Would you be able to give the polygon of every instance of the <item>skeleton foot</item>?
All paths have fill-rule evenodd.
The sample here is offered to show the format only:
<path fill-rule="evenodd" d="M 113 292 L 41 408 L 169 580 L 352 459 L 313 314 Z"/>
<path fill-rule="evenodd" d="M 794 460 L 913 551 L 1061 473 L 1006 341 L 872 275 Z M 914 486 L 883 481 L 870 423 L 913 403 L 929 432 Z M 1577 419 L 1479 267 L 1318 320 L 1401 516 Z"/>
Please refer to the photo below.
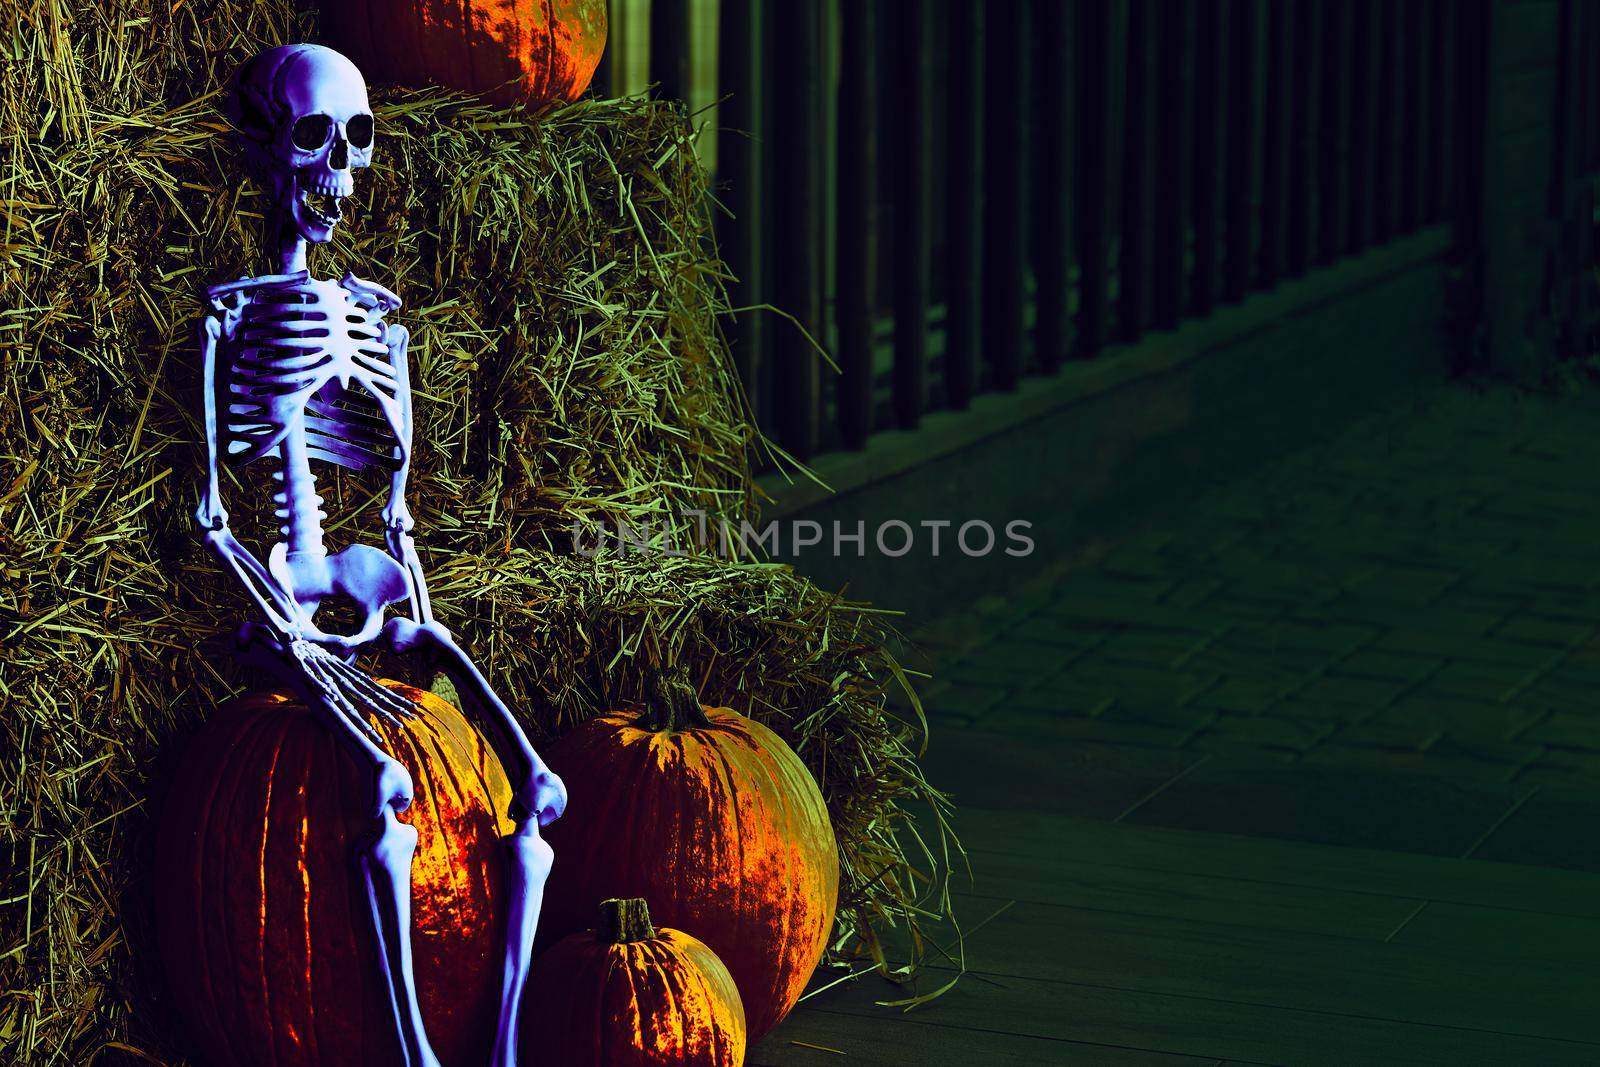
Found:
<path fill-rule="evenodd" d="M 530 965 L 532 945 L 541 909 L 544 886 L 552 866 L 553 850 L 539 835 L 539 822 L 535 817 L 523 820 L 516 832 L 505 839 L 509 854 L 509 902 L 501 1003 L 492 1067 L 516 1067 L 520 1005 Z"/>
<path fill-rule="evenodd" d="M 387 759 L 376 769 L 381 830 L 359 855 L 377 937 L 381 969 L 386 982 L 405 1067 L 440 1067 L 429 1042 L 417 999 L 412 966 L 410 934 L 411 865 L 417 841 L 416 829 L 397 820 L 396 814 L 411 804 L 411 782 L 403 766 Z"/>

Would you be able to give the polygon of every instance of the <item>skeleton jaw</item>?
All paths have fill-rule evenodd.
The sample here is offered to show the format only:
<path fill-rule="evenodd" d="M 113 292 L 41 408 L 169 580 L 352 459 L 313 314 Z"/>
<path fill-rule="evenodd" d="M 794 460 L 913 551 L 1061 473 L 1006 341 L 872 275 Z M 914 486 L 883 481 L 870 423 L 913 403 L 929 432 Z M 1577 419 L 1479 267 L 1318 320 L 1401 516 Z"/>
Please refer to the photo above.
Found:
<path fill-rule="evenodd" d="M 323 176 L 299 171 L 294 172 L 290 183 L 287 210 L 294 230 L 309 243 L 321 244 L 330 241 L 335 228 L 343 216 L 341 201 L 353 192 L 353 181 L 346 175 Z"/>
<path fill-rule="evenodd" d="M 337 196 L 312 192 L 308 190 L 301 190 L 299 194 L 300 204 L 303 213 L 330 233 L 342 218 L 342 209 Z"/>

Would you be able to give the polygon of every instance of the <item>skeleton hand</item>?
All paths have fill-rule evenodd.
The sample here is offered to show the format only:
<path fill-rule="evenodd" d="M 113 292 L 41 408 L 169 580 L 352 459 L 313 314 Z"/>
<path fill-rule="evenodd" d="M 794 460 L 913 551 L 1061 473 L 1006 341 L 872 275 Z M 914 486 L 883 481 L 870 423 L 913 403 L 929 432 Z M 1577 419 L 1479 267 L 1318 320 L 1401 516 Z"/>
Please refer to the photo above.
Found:
<path fill-rule="evenodd" d="M 377 683 L 361 671 L 320 646 L 300 637 L 293 637 L 289 643 L 290 652 L 313 691 L 319 693 L 328 707 L 345 718 L 372 742 L 381 746 L 381 739 L 367 719 L 366 710 L 374 711 L 395 726 L 416 714 L 414 705 L 404 697 Z"/>

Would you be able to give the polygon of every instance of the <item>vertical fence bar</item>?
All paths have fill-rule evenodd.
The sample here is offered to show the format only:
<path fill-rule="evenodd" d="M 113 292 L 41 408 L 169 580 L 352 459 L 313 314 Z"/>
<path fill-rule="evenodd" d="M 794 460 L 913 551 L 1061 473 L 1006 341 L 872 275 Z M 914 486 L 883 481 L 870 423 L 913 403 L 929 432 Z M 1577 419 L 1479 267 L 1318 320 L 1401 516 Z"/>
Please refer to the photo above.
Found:
<path fill-rule="evenodd" d="M 902 24 L 900 48 L 899 105 L 893 130 L 894 186 L 894 254 L 895 258 L 893 400 L 897 426 L 903 429 L 916 428 L 926 402 L 928 315 L 930 302 L 932 121 L 932 10 L 928 0 L 916 0 L 911 17 Z"/>
<path fill-rule="evenodd" d="M 719 33 L 719 92 L 725 96 L 720 106 L 717 165 L 718 195 L 727 212 L 716 217 L 719 250 L 736 278 L 727 286 L 730 305 L 737 309 L 762 303 L 764 296 L 762 221 L 765 179 L 762 169 L 765 105 L 761 80 L 762 5 L 756 0 L 722 0 Z M 753 407 L 759 392 L 759 359 L 767 324 L 761 312 L 737 312 L 724 327 L 745 392 Z"/>
<path fill-rule="evenodd" d="M 1277 284 L 1285 268 L 1288 243 L 1288 182 L 1291 135 L 1290 123 L 1292 90 L 1291 67 L 1293 38 L 1291 21 L 1295 8 L 1294 4 L 1269 2 L 1267 6 L 1266 85 L 1264 101 L 1263 176 L 1259 281 L 1267 289 Z"/>
<path fill-rule="evenodd" d="M 1154 231 L 1151 321 L 1158 329 L 1175 329 L 1183 314 L 1188 251 L 1191 147 L 1193 123 L 1193 45 L 1195 30 L 1195 4 L 1190 0 L 1160 3 L 1152 9 L 1155 16 L 1157 102 L 1152 184 L 1160 187 L 1154 198 Z"/>
<path fill-rule="evenodd" d="M 1412 232 L 1421 225 L 1423 217 L 1424 183 L 1426 179 L 1425 152 L 1428 123 L 1427 97 L 1429 48 L 1425 36 L 1427 4 L 1418 0 L 1404 5 L 1403 16 L 1405 28 L 1402 56 L 1403 103 L 1401 145 L 1401 182 L 1398 229 L 1404 233 Z"/>
<path fill-rule="evenodd" d="M 650 0 L 650 23 L 649 59 L 651 80 L 658 84 L 658 97 L 669 100 L 687 100 L 691 81 L 691 37 L 689 0 Z"/>
<path fill-rule="evenodd" d="M 878 241 L 877 181 L 877 4 L 866 3 L 853 10 L 850 23 L 842 27 L 840 42 L 837 266 L 838 361 L 840 365 L 837 399 L 839 430 L 845 448 L 862 449 L 872 429 L 873 369 L 873 329 L 875 320 Z"/>
<path fill-rule="evenodd" d="M 1313 238 L 1316 231 L 1318 124 L 1318 37 L 1321 31 L 1320 5 L 1313 0 L 1303 0 L 1296 6 L 1292 38 L 1292 66 L 1289 72 L 1291 109 L 1289 142 L 1287 243 L 1284 265 L 1285 274 L 1290 277 L 1302 277 L 1311 263 Z"/>
<path fill-rule="evenodd" d="M 1024 358 L 1025 258 L 1024 210 L 1026 206 L 1026 190 L 1021 151 L 1029 96 L 1024 91 L 1024 64 L 1011 34 L 994 34 L 987 37 L 986 92 L 990 104 L 985 113 L 986 194 L 984 198 L 983 293 L 984 339 L 995 390 L 1008 391 L 1018 388 Z M 1012 16 L 1020 22 L 1026 40 L 1029 4 L 1014 1 Z"/>
<path fill-rule="evenodd" d="M 1045 0 L 1035 5 L 1034 41 L 1035 158 L 1033 207 L 1035 240 L 1036 312 L 1035 347 L 1042 370 L 1055 371 L 1071 350 L 1070 303 L 1070 271 L 1072 251 L 1072 174 L 1073 98 L 1067 78 L 1073 50 L 1071 5 Z M 981 7 L 975 4 L 960 4 L 956 7 Z"/>
<path fill-rule="evenodd" d="M 1076 61 L 1074 65 L 1078 107 L 1078 141 L 1075 167 L 1077 196 L 1075 205 L 1077 251 L 1080 268 L 1077 351 L 1080 358 L 1093 358 L 1105 347 L 1109 325 L 1109 285 L 1110 277 L 1108 216 L 1113 185 L 1112 154 L 1112 112 L 1118 66 L 1113 60 L 1113 48 L 1116 42 L 1114 0 L 1082 0 L 1077 8 Z"/>
<path fill-rule="evenodd" d="M 1196 30 L 1194 99 L 1194 266 L 1191 285 L 1193 314 L 1202 317 L 1212 313 L 1220 287 L 1219 245 L 1221 217 L 1219 202 L 1222 161 L 1220 118 L 1228 113 L 1223 74 L 1230 60 L 1227 50 L 1231 38 L 1228 32 L 1231 3 L 1217 2 L 1201 7 Z"/>
<path fill-rule="evenodd" d="M 1586 172 L 1600 169 L 1600 62 L 1596 62 L 1592 57 L 1600 56 L 1600 17 L 1591 17 L 1588 21 L 1585 55 L 1592 58 L 1585 64 L 1587 88 L 1584 95 L 1588 103 L 1588 120 L 1584 127 L 1588 134 L 1584 168 Z"/>
<path fill-rule="evenodd" d="M 1122 114 L 1121 237 L 1117 262 L 1119 337 L 1125 343 L 1137 343 L 1149 323 L 1151 307 L 1153 227 L 1151 205 L 1152 193 L 1151 162 L 1156 133 L 1154 118 L 1156 102 L 1156 0 L 1131 0 L 1128 10 L 1124 107 Z"/>
<path fill-rule="evenodd" d="M 1099 356 L 1110 335 L 1110 219 L 1114 216 L 1117 176 L 1118 136 L 1122 136 L 1125 40 L 1128 36 L 1128 0 L 1082 0 L 1077 10 L 1078 143 L 1073 172 L 1077 176 L 1078 292 L 1078 359 Z"/>
<path fill-rule="evenodd" d="M 977 387 L 981 345 L 982 243 L 982 201 L 984 196 L 982 137 L 986 7 L 973 3 L 956 3 L 950 7 L 948 144 L 949 180 L 946 221 L 948 229 L 949 252 L 946 268 L 946 310 L 943 376 L 947 406 L 965 410 Z"/>
<path fill-rule="evenodd" d="M 822 324 L 821 250 L 824 213 L 822 177 L 823 156 L 819 0 L 786 0 L 774 6 L 774 103 L 772 209 L 774 297 L 777 305 L 796 318 L 799 328 L 789 324 L 775 331 L 773 379 L 775 400 L 773 418 L 781 446 L 800 459 L 809 459 L 819 445 L 821 420 L 820 367 L 813 345 L 800 328 L 819 338 Z"/>
<path fill-rule="evenodd" d="M 1330 264 L 1345 251 L 1349 224 L 1348 154 L 1351 135 L 1349 112 L 1351 88 L 1351 7 L 1342 0 L 1326 0 L 1322 9 L 1319 161 L 1317 167 L 1321 195 L 1318 216 L 1317 263 Z"/>
<path fill-rule="evenodd" d="M 1443 126 L 1444 141 L 1441 156 L 1441 179 L 1439 187 L 1439 215 L 1441 220 L 1452 220 L 1458 217 L 1459 207 L 1460 176 L 1457 164 L 1461 152 L 1460 141 L 1464 131 L 1463 98 L 1460 91 L 1459 74 L 1463 60 L 1462 12 L 1455 0 L 1441 0 L 1441 35 L 1447 44 L 1444 56 L 1444 68 L 1441 73 L 1443 88 L 1443 112 L 1447 119 Z"/>
<path fill-rule="evenodd" d="M 1402 149 L 1399 142 L 1404 129 L 1400 120 L 1403 109 L 1401 92 L 1404 86 L 1399 69 L 1404 54 L 1403 43 L 1404 22 L 1401 16 L 1401 5 L 1390 0 L 1380 0 L 1376 8 L 1380 45 L 1378 56 L 1378 105 L 1374 118 L 1377 146 L 1377 174 L 1375 186 L 1374 239 L 1381 244 L 1397 235 L 1399 224 Z"/>
<path fill-rule="evenodd" d="M 1444 202 L 1443 189 L 1445 181 L 1448 131 L 1454 120 L 1453 113 L 1447 109 L 1447 86 L 1450 73 L 1447 64 L 1449 46 L 1446 35 L 1449 27 L 1446 8 L 1453 0 L 1430 0 L 1426 15 L 1429 58 L 1426 88 L 1428 121 L 1425 132 L 1426 143 L 1423 184 L 1422 220 L 1427 223 L 1439 222 L 1444 216 Z"/>
<path fill-rule="evenodd" d="M 1234 0 L 1230 17 L 1225 169 L 1226 209 L 1227 214 L 1223 296 L 1227 302 L 1240 302 L 1251 287 L 1256 234 L 1254 196 L 1260 165 L 1258 109 L 1256 89 L 1262 66 L 1259 44 L 1259 0 Z"/>
<path fill-rule="evenodd" d="M 1580 171 L 1575 144 L 1581 135 L 1579 97 L 1583 9 L 1578 0 L 1559 0 L 1559 40 L 1557 64 L 1556 104 L 1553 126 L 1551 180 L 1549 184 L 1547 214 L 1557 229 L 1555 267 L 1556 276 L 1551 286 L 1554 317 L 1558 320 L 1557 344 L 1560 358 L 1569 359 L 1583 354 L 1587 331 L 1587 296 L 1593 283 L 1585 230 L 1592 230 L 1592 219 L 1573 218 L 1580 199 L 1577 194 Z"/>
<path fill-rule="evenodd" d="M 1352 14 L 1351 133 L 1350 172 L 1348 180 L 1350 193 L 1350 220 L 1347 250 L 1353 253 L 1365 250 L 1373 242 L 1375 231 L 1375 191 L 1378 148 L 1376 113 L 1380 105 L 1377 90 L 1379 79 L 1379 54 L 1377 0 L 1354 0 Z"/>

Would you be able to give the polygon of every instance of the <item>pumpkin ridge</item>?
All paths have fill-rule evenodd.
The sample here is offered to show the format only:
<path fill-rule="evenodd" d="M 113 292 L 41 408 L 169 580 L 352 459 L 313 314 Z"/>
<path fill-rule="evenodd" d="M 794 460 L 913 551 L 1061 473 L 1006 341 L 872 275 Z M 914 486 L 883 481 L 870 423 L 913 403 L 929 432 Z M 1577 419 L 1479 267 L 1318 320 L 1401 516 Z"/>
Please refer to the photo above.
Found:
<path fill-rule="evenodd" d="M 275 823 L 273 816 L 274 776 L 283 752 L 283 744 L 289 728 L 287 717 L 280 717 L 276 723 L 278 729 L 272 748 L 272 757 L 265 780 L 265 793 L 260 817 L 261 825 L 258 871 L 261 904 L 258 915 L 257 934 L 257 968 L 261 985 L 260 991 L 263 1017 L 273 1019 L 271 983 L 269 976 L 267 943 L 269 904 L 269 883 L 267 861 L 269 840 Z M 275 1056 L 279 1051 L 280 1034 L 274 1029 L 270 1039 Z"/>
<path fill-rule="evenodd" d="M 306 980 L 308 1020 L 307 1033 L 311 1057 L 315 1061 L 321 1061 L 320 1044 L 314 987 L 314 970 L 315 964 L 313 916 L 316 910 L 311 907 L 311 895 L 307 857 L 309 829 L 308 799 L 305 784 L 309 779 L 314 747 L 301 738 L 299 772 L 295 776 L 299 818 L 295 823 L 299 827 L 296 851 L 297 868 L 302 889 L 302 919 L 305 928 L 304 945 L 306 956 Z"/>
<path fill-rule="evenodd" d="M 233 941 L 233 930 L 228 922 L 229 914 L 226 904 L 231 897 L 225 890 L 231 880 L 230 864 L 226 861 L 232 854 L 231 850 L 223 848 L 224 863 L 221 872 L 222 892 L 212 894 L 222 908 L 220 924 L 222 952 L 228 962 L 224 972 L 235 976 L 239 974 L 238 960 Z M 254 762 L 257 750 L 263 743 L 263 737 L 270 733 L 273 717 L 263 710 L 251 725 L 254 729 L 248 739 L 249 761 L 243 761 L 238 757 L 247 747 L 244 739 L 229 748 L 236 768 L 240 762 Z M 229 794 L 229 805 L 222 821 L 222 833 L 225 839 L 230 837 L 235 814 L 239 807 L 243 787 L 249 784 L 237 770 L 228 779 L 235 785 Z M 244 1062 L 234 1047 L 235 1037 L 244 1038 L 238 1019 L 223 1025 L 218 1034 L 233 1062 Z M 239 993 L 236 976 L 233 984 Z"/>
<path fill-rule="evenodd" d="M 723 750 L 709 746 L 701 746 L 708 758 L 707 762 L 717 770 L 723 789 L 721 803 L 709 809 L 715 811 L 733 811 L 736 816 L 726 821 L 730 832 L 733 869 L 738 875 L 732 879 L 732 913 L 739 916 L 739 938 L 750 937 L 752 932 L 746 927 L 750 920 L 745 904 L 746 868 L 748 853 L 742 818 L 736 817 L 740 793 L 739 784 L 734 779 L 734 767 Z M 695 931 L 684 931 L 694 936 L 701 936 Z M 722 870 L 729 870 L 725 865 Z"/>
<path fill-rule="evenodd" d="M 599 979 L 596 985 L 598 992 L 592 999 L 595 1009 L 596 1024 L 593 1033 L 593 1040 L 596 1064 L 606 1062 L 605 1057 L 610 1053 L 606 1045 L 606 1034 L 611 1030 L 606 1017 L 606 1006 L 609 1000 L 608 993 L 612 983 L 615 970 L 623 964 L 623 956 L 621 952 L 606 951 L 603 957 L 603 965 L 593 969 L 599 973 Z M 569 953 L 575 960 L 581 967 L 581 957 L 576 953 Z"/>
<path fill-rule="evenodd" d="M 267 915 L 297 912 L 305 928 L 300 939 L 292 938 L 293 928 L 267 923 L 269 955 L 265 997 L 275 1017 L 284 1018 L 292 1062 L 303 1058 L 316 1045 L 314 1007 L 309 1001 L 311 967 L 316 957 L 309 922 L 304 922 L 310 915 L 309 880 L 304 861 L 309 829 L 302 820 L 307 740 L 313 731 L 305 716 L 283 715 L 284 732 L 276 751 L 273 777 L 274 786 L 265 815 L 268 826 L 267 854 L 276 858 L 270 870 L 263 862 L 263 872 L 271 875 L 274 883 L 263 894 Z"/>
<path fill-rule="evenodd" d="M 658 940 L 642 944 L 634 974 L 636 983 L 646 983 L 648 1000 L 643 1002 L 659 1006 L 651 1014 L 652 1033 L 644 1036 L 643 1049 L 685 1057 L 688 1051 L 684 1039 L 686 1033 L 681 1005 L 681 992 L 675 983 L 676 960 L 670 947 Z M 674 1027 L 674 1033 L 664 1032 L 664 1027 Z"/>
<path fill-rule="evenodd" d="M 539 96 L 548 98 L 554 73 L 553 66 L 556 48 L 555 33 L 557 22 L 552 0 L 539 0 L 543 3 L 545 17 L 544 36 L 545 61 L 543 65 L 543 83 L 539 89 Z M 563 91 L 562 95 L 563 99 L 567 94 Z"/>
<path fill-rule="evenodd" d="M 716 1056 L 717 1062 L 742 1063 L 745 1051 L 744 1042 L 747 1029 L 742 1001 L 725 965 L 704 942 L 681 934 L 680 951 L 699 976 L 708 1002 L 726 1008 L 735 1013 L 739 1023 L 738 1028 L 726 1029 L 716 1026 L 710 1027 L 714 1052 L 726 1054 Z"/>
<path fill-rule="evenodd" d="M 205 839 L 217 810 L 217 799 L 225 784 L 234 787 L 225 794 L 230 813 L 238 791 L 239 776 L 219 773 L 215 777 L 208 803 L 200 809 L 201 821 L 196 833 L 200 846 L 194 849 L 190 865 L 191 875 L 183 884 L 199 888 L 204 870 L 202 860 L 211 844 Z M 237 763 L 237 751 L 264 729 L 263 712 L 254 711 L 253 719 L 241 728 L 241 733 L 217 758 L 224 768 Z M 216 988 L 211 966 L 212 952 L 205 932 L 215 927 L 201 923 L 193 943 L 196 959 L 187 962 L 201 966 L 206 989 Z M 225 1023 L 214 998 L 207 998 L 201 1009 L 210 1016 L 213 1040 L 220 1040 L 223 1048 L 232 1056 L 233 1050 L 229 1036 L 234 1028 Z M 225 935 L 221 940 L 224 953 L 231 957 L 231 948 Z M 195 902 L 203 914 L 207 900 L 203 896 Z M 221 821 L 223 838 L 227 836 L 227 820 L 225 816 Z M 194 741 L 206 742 L 198 734 L 189 746 L 194 748 Z M 219 899 L 226 899 L 225 894 L 208 894 Z M 231 706 L 242 714 L 246 711 L 235 704 Z M 225 707 L 217 713 L 226 714 L 231 708 Z M 231 972 L 231 965 L 225 972 Z"/>
<path fill-rule="evenodd" d="M 702 842 L 701 827 L 689 810 L 691 806 L 673 802 L 673 798 L 687 792 L 710 791 L 709 779 L 702 766 L 703 753 L 690 730 L 673 734 L 652 733 L 652 750 L 663 755 L 650 767 L 644 780 L 653 787 L 651 811 L 667 812 L 666 832 L 668 839 L 675 847 L 669 869 L 692 871 L 698 866 L 694 861 L 695 852 Z M 679 926 L 696 921 L 699 908 L 713 904 L 710 895 L 717 887 L 713 881 L 696 888 L 700 891 L 686 900 L 669 902 L 678 906 L 680 912 L 675 918 L 670 905 L 659 922 L 674 922 Z M 640 861 L 649 862 L 649 847 L 641 848 Z M 640 885 L 641 895 L 648 897 L 647 885 Z"/>
<path fill-rule="evenodd" d="M 467 739 L 467 762 L 478 777 L 487 794 L 494 795 L 488 777 L 486 765 L 488 756 L 493 754 L 498 764 L 498 754 L 491 751 L 487 741 L 481 732 L 475 730 L 472 737 Z"/>
<path fill-rule="evenodd" d="M 466 872 L 450 859 L 453 841 L 449 839 L 444 816 L 439 803 L 441 779 L 449 783 L 458 807 L 464 806 L 464 791 L 455 771 L 454 762 L 439 739 L 442 725 L 435 717 L 435 730 L 420 737 L 407 731 L 415 749 L 426 743 L 432 748 L 434 758 L 419 762 L 418 766 L 432 766 L 434 770 L 432 786 L 426 791 L 431 817 L 428 821 L 431 827 L 426 845 L 449 872 L 449 887 L 457 905 L 468 895 L 463 879 Z M 420 713 L 422 702 L 416 701 Z M 420 750 L 417 757 L 423 759 Z"/>
<path fill-rule="evenodd" d="M 818 954 L 825 951 L 837 909 L 838 885 L 838 861 L 837 842 L 830 832 L 828 839 L 823 841 L 824 865 L 821 869 L 807 871 L 808 877 L 816 881 L 809 889 L 827 903 L 823 911 L 814 917 L 818 925 L 805 931 L 808 941 L 816 945 Z M 795 807 L 811 807 L 814 802 L 817 806 L 820 824 L 831 828 L 832 820 L 815 778 L 797 752 L 787 747 L 780 751 L 788 753 L 789 758 L 780 760 L 777 749 L 769 750 L 768 757 L 789 783 L 789 788 L 781 791 Z M 786 999 L 797 1001 L 808 976 L 793 972 L 789 975 Z M 795 863 L 797 856 L 793 844 L 787 854 L 791 864 Z M 795 817 L 797 825 L 808 825 L 811 821 Z"/>
<path fill-rule="evenodd" d="M 706 983 L 698 968 L 686 965 L 687 961 L 680 945 L 674 940 L 664 944 L 662 975 L 663 982 L 679 1031 L 679 1055 L 688 1056 L 700 1050 L 699 1046 L 704 1043 L 706 1053 L 713 1051 L 713 1028 L 696 1007 L 710 1001 L 705 989 Z"/>
<path fill-rule="evenodd" d="M 651 1046 L 642 1043 L 644 1039 L 644 1022 L 643 1003 L 635 980 L 636 974 L 634 945 L 612 946 L 608 953 L 616 961 L 609 971 L 614 980 L 626 983 L 626 991 L 620 1003 L 634 1036 L 645 1049 Z M 618 1050 L 609 1049 L 605 1062 L 612 1062 Z M 607 1027 L 607 1033 L 614 1033 L 615 1028 Z"/>
<path fill-rule="evenodd" d="M 694 828 L 670 804 L 671 791 L 688 771 L 688 754 L 681 738 L 652 734 L 648 749 L 649 758 L 641 762 L 637 779 L 651 789 L 649 808 L 639 808 L 639 814 L 646 817 L 664 806 L 671 816 L 667 825 L 668 841 L 673 847 L 672 860 L 674 865 L 684 864 L 695 839 Z M 646 888 L 653 850 L 645 835 L 636 835 L 636 871 L 640 872 L 641 884 L 635 887 L 640 890 L 639 895 L 648 899 Z M 653 915 L 653 921 L 659 924 L 663 920 Z"/>
<path fill-rule="evenodd" d="M 698 988 L 695 999 L 697 1003 L 721 1006 L 726 1006 L 726 998 L 718 988 L 710 970 L 696 962 L 690 969 Z M 712 1059 L 720 1062 L 727 1060 L 742 1062 L 742 1053 L 736 1054 L 730 1046 L 731 1032 L 714 1025 L 705 1025 L 705 1031 L 707 1047 Z M 699 954 L 689 951 L 693 946 L 684 946 L 684 957 L 693 962 Z"/>
<path fill-rule="evenodd" d="M 763 750 L 761 745 L 755 743 L 755 731 L 746 729 L 745 734 L 752 742 L 751 761 L 765 774 L 769 787 L 767 791 L 758 793 L 764 807 L 777 809 L 778 819 L 767 818 L 767 822 L 787 826 L 796 825 L 795 815 L 787 801 L 787 782 L 781 781 L 776 764 L 781 750 L 774 748 Z M 761 991 L 780 1000 L 786 1000 L 793 977 L 793 957 L 785 953 L 775 978 L 776 989 Z M 780 846 L 773 850 L 782 866 L 783 884 L 797 884 L 794 853 L 788 842 L 780 842 Z M 781 927 L 777 934 L 779 944 L 790 944 L 795 909 L 778 909 Z"/>
<path fill-rule="evenodd" d="M 481 85 L 478 58 L 478 49 L 474 43 L 476 33 L 485 33 L 493 37 L 497 28 L 486 16 L 481 29 L 475 18 L 476 12 L 471 0 L 459 0 L 464 30 L 460 36 L 463 44 L 468 83 L 475 86 Z"/>

